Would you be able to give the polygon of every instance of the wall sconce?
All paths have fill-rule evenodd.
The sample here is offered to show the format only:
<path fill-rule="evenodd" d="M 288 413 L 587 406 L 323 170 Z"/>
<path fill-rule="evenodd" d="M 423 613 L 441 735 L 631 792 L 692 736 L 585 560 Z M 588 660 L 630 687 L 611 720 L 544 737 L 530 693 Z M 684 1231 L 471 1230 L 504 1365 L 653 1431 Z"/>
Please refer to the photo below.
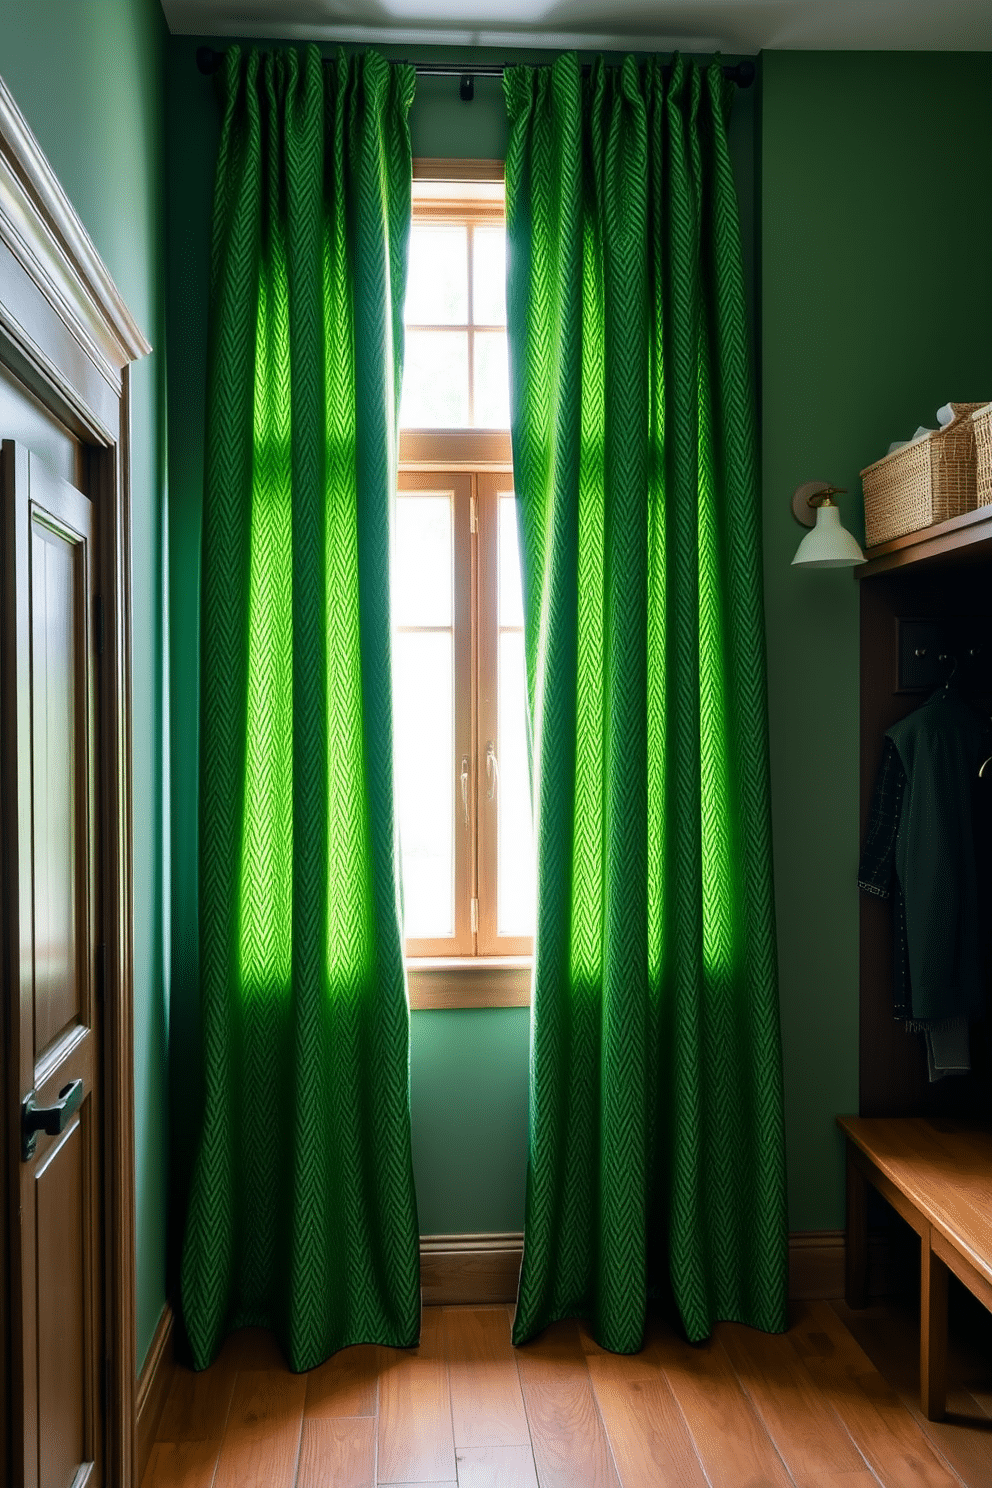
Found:
<path fill-rule="evenodd" d="M 792 500 L 793 515 L 800 524 L 812 529 L 802 540 L 792 561 L 793 566 L 820 568 L 854 567 L 866 561 L 863 552 L 854 538 L 842 525 L 839 510 L 832 498 L 837 494 L 844 494 L 843 490 L 821 481 L 809 481 L 796 488 Z"/>

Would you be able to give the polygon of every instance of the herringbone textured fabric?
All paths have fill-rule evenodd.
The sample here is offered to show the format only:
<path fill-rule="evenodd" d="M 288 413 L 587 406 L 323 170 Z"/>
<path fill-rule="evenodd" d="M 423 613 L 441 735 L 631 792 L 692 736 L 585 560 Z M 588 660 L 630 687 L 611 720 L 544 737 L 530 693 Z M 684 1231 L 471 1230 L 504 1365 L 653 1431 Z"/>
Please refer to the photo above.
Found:
<path fill-rule="evenodd" d="M 623 1353 L 640 1347 L 648 1294 L 673 1292 L 689 1338 L 705 1338 L 716 1319 L 735 1319 L 772 1331 L 786 1327 L 786 1223 L 782 1090 L 773 911 L 756 447 L 737 207 L 725 135 L 730 93 L 717 63 L 704 71 L 676 58 L 668 83 L 656 62 L 582 74 L 574 56 L 543 69 L 515 68 L 505 77 L 511 132 L 506 171 L 513 443 L 523 559 L 539 883 L 525 1251 L 514 1337 L 520 1343 L 560 1316 L 589 1315 L 601 1345 Z"/>
<path fill-rule="evenodd" d="M 263 55 L 231 47 L 221 81 L 223 116 L 214 208 L 202 599 L 200 895 L 205 1104 L 181 1267 L 184 1316 L 197 1367 L 208 1365 L 227 1329 L 250 1323 L 275 1327 L 293 1369 L 308 1369 L 345 1344 L 411 1345 L 419 1332 L 419 1260 L 409 1118 L 409 1020 L 401 952 L 392 786 L 389 561 L 411 168 L 408 116 L 415 74 L 374 54 L 323 63 L 316 48 Z"/>

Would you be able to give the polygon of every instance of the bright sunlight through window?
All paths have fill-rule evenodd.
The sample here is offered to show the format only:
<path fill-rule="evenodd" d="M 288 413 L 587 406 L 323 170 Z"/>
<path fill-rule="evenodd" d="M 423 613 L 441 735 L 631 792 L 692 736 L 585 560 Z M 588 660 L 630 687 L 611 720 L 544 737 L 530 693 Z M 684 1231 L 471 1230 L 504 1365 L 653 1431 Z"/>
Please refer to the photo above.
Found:
<path fill-rule="evenodd" d="M 509 426 L 509 407 L 505 296 L 505 230 L 503 224 L 415 221 L 411 235 L 406 306 L 406 349 L 401 411 L 401 427 L 425 429 L 476 427 L 503 429 Z"/>
<path fill-rule="evenodd" d="M 393 601 L 396 770 L 407 952 L 414 956 L 520 956 L 532 952 L 535 887 L 527 743 L 523 615 L 516 516 L 509 457 L 509 400 L 505 300 L 505 237 L 501 193 L 431 181 L 415 204 L 410 247 Z M 408 458 L 411 436 L 416 442 L 416 459 Z"/>

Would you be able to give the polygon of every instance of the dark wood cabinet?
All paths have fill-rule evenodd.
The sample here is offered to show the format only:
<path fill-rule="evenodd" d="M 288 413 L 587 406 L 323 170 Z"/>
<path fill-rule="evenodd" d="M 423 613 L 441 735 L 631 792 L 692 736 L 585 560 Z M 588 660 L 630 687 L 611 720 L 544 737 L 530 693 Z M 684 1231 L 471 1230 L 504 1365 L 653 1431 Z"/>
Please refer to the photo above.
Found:
<path fill-rule="evenodd" d="M 869 550 L 869 561 L 859 570 L 861 657 L 861 833 L 863 837 L 886 729 L 919 706 L 952 667 L 933 653 L 957 656 L 969 688 L 992 708 L 992 507 L 985 507 Z M 957 1116 L 992 1121 L 992 1042 L 989 1016 L 971 1028 L 972 1074 L 929 1083 L 924 1040 L 895 1021 L 892 1014 L 892 933 L 889 901 L 860 895 L 860 1111 L 863 1116 Z M 920 637 L 926 642 L 922 685 L 914 686 L 908 662 Z M 983 917 L 983 933 L 992 937 L 992 902 Z M 905 664 L 900 678 L 900 638 Z"/>

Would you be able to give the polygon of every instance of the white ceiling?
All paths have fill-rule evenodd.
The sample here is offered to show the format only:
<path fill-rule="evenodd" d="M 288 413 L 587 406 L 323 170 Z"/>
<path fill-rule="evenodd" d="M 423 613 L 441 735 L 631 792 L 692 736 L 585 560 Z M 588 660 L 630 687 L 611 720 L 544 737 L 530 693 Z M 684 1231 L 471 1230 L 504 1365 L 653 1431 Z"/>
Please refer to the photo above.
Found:
<path fill-rule="evenodd" d="M 574 48 L 593 50 L 706 51 L 753 54 L 764 48 L 796 49 L 992 50 L 992 0 L 653 0 L 454 0 L 259 0 L 161 0 L 172 33 L 328 40 L 377 44 Z"/>

